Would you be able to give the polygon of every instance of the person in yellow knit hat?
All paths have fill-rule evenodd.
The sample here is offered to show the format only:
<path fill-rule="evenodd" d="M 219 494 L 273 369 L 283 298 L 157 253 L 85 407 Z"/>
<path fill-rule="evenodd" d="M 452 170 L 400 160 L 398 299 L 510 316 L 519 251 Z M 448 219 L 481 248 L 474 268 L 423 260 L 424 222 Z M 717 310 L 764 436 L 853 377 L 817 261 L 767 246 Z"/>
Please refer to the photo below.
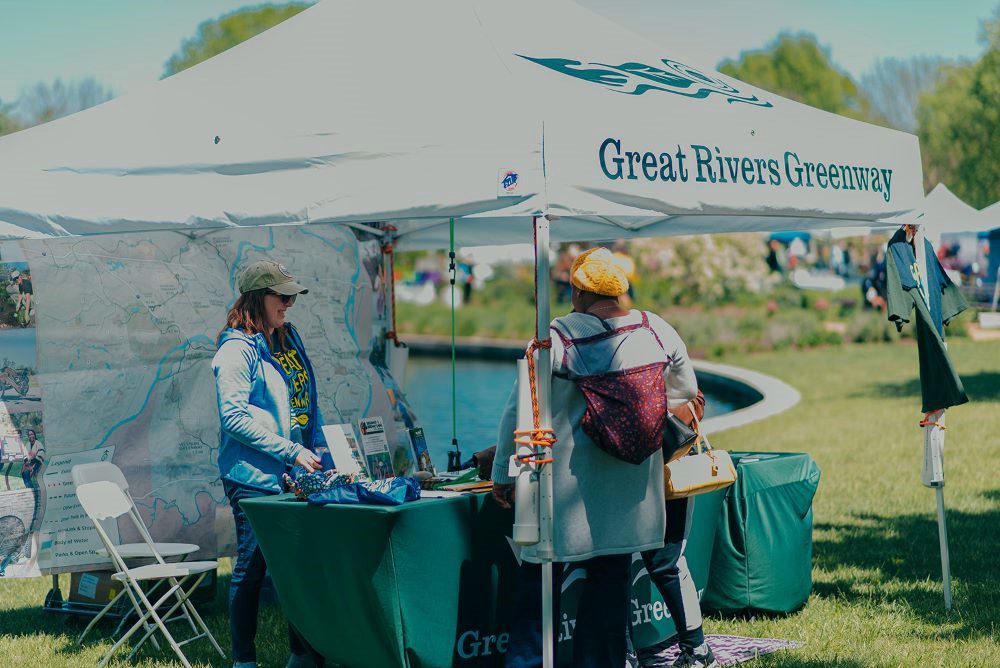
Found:
<path fill-rule="evenodd" d="M 667 409 L 683 406 L 697 395 L 696 381 L 685 347 L 675 330 L 655 314 L 626 308 L 620 301 L 630 288 L 626 270 L 610 250 L 599 246 L 577 256 L 570 270 L 573 312 L 555 319 L 550 325 L 552 366 L 551 399 L 552 423 L 557 442 L 553 464 L 554 561 L 573 564 L 586 571 L 573 636 L 573 666 L 601 668 L 626 665 L 631 553 L 657 551 L 663 547 L 666 526 L 660 436 L 651 449 L 638 464 L 602 449 L 583 425 L 588 403 L 576 380 L 584 377 L 653 368 L 653 373 L 663 373 Z M 535 546 L 526 546 L 521 552 L 523 567 L 518 571 L 510 639 L 504 663 L 509 668 L 524 668 L 541 665 L 540 560 Z M 492 475 L 494 497 L 501 506 L 510 507 L 514 481 L 509 474 L 510 457 L 514 454 L 513 432 L 516 422 L 518 391 L 516 384 L 501 419 Z M 710 666 L 712 659 L 703 653 L 704 662 L 684 665 Z M 632 407 L 642 413 L 644 403 Z"/>

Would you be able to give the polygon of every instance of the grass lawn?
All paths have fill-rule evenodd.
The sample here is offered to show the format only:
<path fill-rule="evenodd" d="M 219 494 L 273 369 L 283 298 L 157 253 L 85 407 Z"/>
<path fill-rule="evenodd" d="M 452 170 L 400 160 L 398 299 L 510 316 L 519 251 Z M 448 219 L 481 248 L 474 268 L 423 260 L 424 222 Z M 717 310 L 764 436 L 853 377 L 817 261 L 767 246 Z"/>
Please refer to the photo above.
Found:
<path fill-rule="evenodd" d="M 742 620 L 707 619 L 707 632 L 788 638 L 806 642 L 803 648 L 762 658 L 749 665 L 812 668 L 822 666 L 1000 666 L 1000 474 L 1000 342 L 980 343 L 958 340 L 950 348 L 973 402 L 948 414 L 947 501 L 956 605 L 951 613 L 943 612 L 934 493 L 919 483 L 922 453 L 916 347 L 909 344 L 850 346 L 726 357 L 726 362 L 769 373 L 800 389 L 803 402 L 785 414 L 716 436 L 715 446 L 733 450 L 808 451 L 819 462 L 823 475 L 815 505 L 814 592 L 806 609 L 785 617 Z M 79 623 L 39 612 L 49 578 L 0 582 L 0 666 L 93 666 L 109 645 L 93 642 L 80 649 L 74 645 Z M 259 656 L 262 666 L 284 666 L 287 646 L 279 612 L 269 607 L 260 621 Z M 223 577 L 217 603 L 206 617 L 221 644 L 228 648 L 228 631 L 223 592 L 229 578 Z M 188 656 L 204 665 L 227 665 L 211 654 L 205 642 L 190 646 Z M 178 666 L 167 653 L 144 652 L 140 666 Z M 112 665 L 125 665 L 123 651 Z"/>

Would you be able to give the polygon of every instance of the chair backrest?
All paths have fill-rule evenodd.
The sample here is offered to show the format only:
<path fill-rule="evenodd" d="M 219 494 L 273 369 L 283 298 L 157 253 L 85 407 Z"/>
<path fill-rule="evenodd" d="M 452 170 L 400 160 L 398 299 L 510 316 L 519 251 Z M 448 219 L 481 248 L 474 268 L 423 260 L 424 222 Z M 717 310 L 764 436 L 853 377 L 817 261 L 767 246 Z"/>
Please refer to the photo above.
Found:
<path fill-rule="evenodd" d="M 127 516 L 143 540 L 150 549 L 150 554 L 159 563 L 165 563 L 129 496 L 114 482 L 103 480 L 80 484 L 76 488 L 76 495 L 85 512 L 93 523 L 109 555 L 118 569 L 127 570 L 127 566 L 107 530 L 107 522 L 116 522 L 121 516 Z"/>
<path fill-rule="evenodd" d="M 125 493 L 118 485 L 111 481 L 104 480 L 76 485 L 76 494 L 84 510 L 91 519 L 97 521 L 108 519 L 115 519 L 131 511 L 132 505 Z"/>
<path fill-rule="evenodd" d="M 129 489 L 129 485 L 123 473 L 119 467 L 110 462 L 93 462 L 95 463 L 80 464 L 73 467 L 71 473 L 74 484 L 77 486 L 88 483 L 103 481 L 109 481 L 118 485 L 122 490 L 126 491 Z"/>

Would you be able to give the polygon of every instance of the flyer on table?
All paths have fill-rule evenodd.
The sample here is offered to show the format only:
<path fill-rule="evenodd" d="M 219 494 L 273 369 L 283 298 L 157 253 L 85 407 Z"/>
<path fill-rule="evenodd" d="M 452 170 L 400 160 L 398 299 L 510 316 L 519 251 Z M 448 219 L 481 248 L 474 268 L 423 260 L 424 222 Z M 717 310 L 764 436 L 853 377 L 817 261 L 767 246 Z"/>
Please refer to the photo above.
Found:
<path fill-rule="evenodd" d="M 353 427 L 350 423 L 331 425 L 324 425 L 322 429 L 328 445 L 336 470 L 342 473 L 349 474 L 361 473 L 368 474 L 367 466 L 360 450 Z"/>
<path fill-rule="evenodd" d="M 384 479 L 393 476 L 392 465 L 382 418 L 377 416 L 360 419 L 359 424 L 362 446 L 368 466 L 369 471 L 373 479 Z"/>

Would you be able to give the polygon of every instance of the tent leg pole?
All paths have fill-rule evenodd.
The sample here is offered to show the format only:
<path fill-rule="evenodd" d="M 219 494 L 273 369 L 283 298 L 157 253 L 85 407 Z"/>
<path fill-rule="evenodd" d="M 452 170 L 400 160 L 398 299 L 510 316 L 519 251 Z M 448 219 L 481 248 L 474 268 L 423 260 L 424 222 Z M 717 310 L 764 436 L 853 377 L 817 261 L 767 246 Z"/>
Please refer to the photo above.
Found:
<path fill-rule="evenodd" d="M 555 638 L 553 622 L 553 581 L 553 484 L 551 463 L 540 465 L 539 534 L 540 539 L 537 552 L 542 564 L 542 602 L 543 668 L 555 668 Z M 540 342 L 549 340 L 550 311 L 549 220 L 544 216 L 534 216 L 533 220 L 535 248 L 536 337 Z M 538 383 L 539 425 L 542 429 L 551 428 L 551 351 L 547 348 L 541 348 L 537 350 L 538 357 L 536 368 Z"/>
<path fill-rule="evenodd" d="M 945 512 L 944 495 L 944 490 L 942 485 L 935 488 L 936 496 L 937 512 L 942 570 L 944 602 L 946 611 L 950 611 L 952 607 L 952 588 L 947 528 Z"/>

